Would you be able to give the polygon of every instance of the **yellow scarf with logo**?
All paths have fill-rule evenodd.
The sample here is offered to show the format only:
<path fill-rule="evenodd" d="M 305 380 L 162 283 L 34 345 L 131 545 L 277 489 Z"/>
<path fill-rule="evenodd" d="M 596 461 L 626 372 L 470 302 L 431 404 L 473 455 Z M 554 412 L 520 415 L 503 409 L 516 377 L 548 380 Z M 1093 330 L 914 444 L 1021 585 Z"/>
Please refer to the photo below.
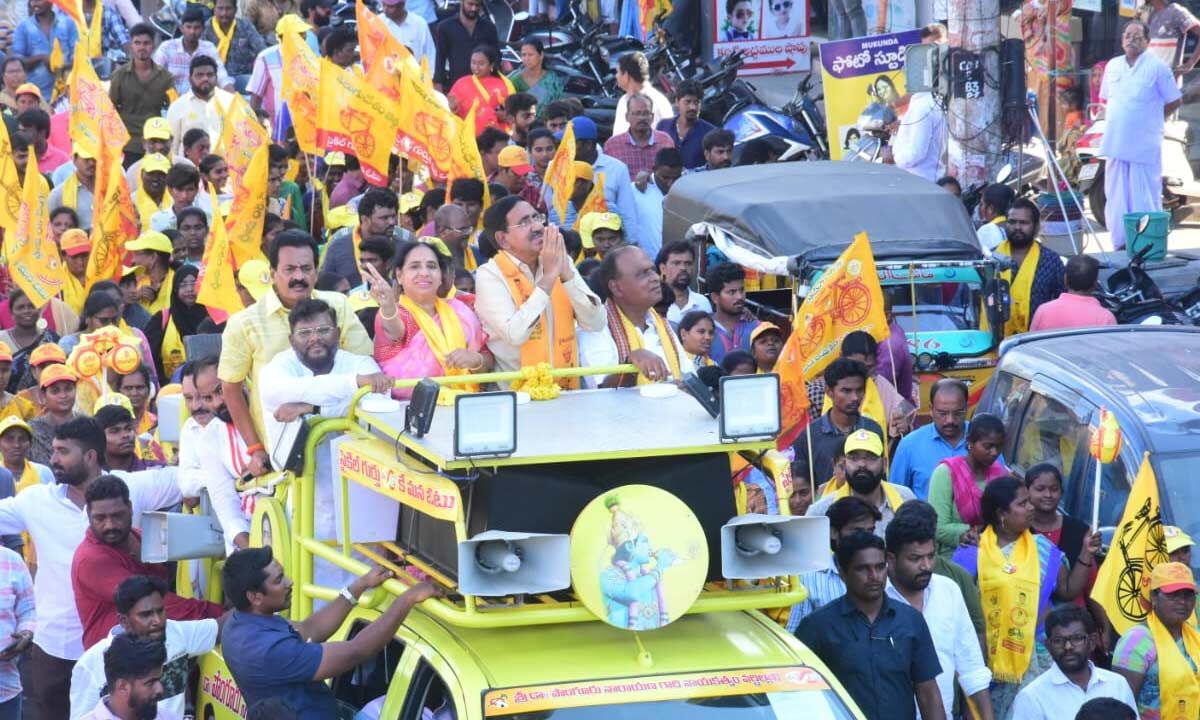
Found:
<path fill-rule="evenodd" d="M 468 349 L 466 336 L 460 319 L 452 307 L 444 300 L 437 298 L 435 304 L 436 319 L 405 295 L 399 295 L 398 304 L 406 309 L 413 317 L 431 349 L 446 375 L 454 376 L 470 374 L 466 369 L 448 367 L 446 358 L 453 350 Z M 467 384 L 455 387 L 471 392 L 477 392 L 478 384 Z"/>
<path fill-rule="evenodd" d="M 137 210 L 142 231 L 150 231 L 150 222 L 153 215 L 158 211 L 171 209 L 173 202 L 169 193 L 164 191 L 162 202 L 157 202 L 139 185 L 138 189 L 134 196 L 134 203 Z"/>
<path fill-rule="evenodd" d="M 180 334 L 174 321 L 170 316 L 168 306 L 167 313 L 167 322 L 160 348 L 164 372 L 169 377 L 173 375 L 175 370 L 186 361 L 186 350 Z"/>
<path fill-rule="evenodd" d="M 884 405 L 874 378 L 867 379 L 864 397 L 860 407 L 860 414 L 874 420 L 883 431 L 882 440 L 886 458 L 889 447 L 889 419 L 887 410 Z M 822 407 L 822 414 L 828 412 L 832 407 L 832 400 L 827 391 Z"/>
<path fill-rule="evenodd" d="M 642 333 L 616 304 L 610 300 L 607 305 L 610 330 L 619 351 L 627 344 L 629 353 L 645 348 Z M 655 327 L 671 376 L 677 380 L 682 378 L 681 365 L 678 351 L 672 339 L 672 333 L 662 316 L 652 311 L 648 314 Z M 641 373 L 637 373 L 637 384 L 642 385 L 660 382 L 661 380 L 648 378 Z M 614 316 L 620 323 L 619 328 L 614 326 Z M 617 335 L 619 329 L 623 337 Z"/>
<path fill-rule="evenodd" d="M 1161 697 L 1160 706 L 1163 718 L 1200 718 L 1200 676 L 1194 672 L 1169 631 L 1152 611 L 1148 616 L 1146 622 L 1156 647 Z M 1188 656 L 1195 662 L 1200 662 L 1200 633 L 1190 622 L 1184 622 L 1182 629 L 1182 639 Z"/>
<path fill-rule="evenodd" d="M 214 16 L 210 21 L 214 33 L 218 40 L 217 47 L 222 63 L 227 62 L 227 57 L 236 28 L 236 18 L 228 32 L 223 31 Z"/>
<path fill-rule="evenodd" d="M 904 502 L 904 498 L 900 494 L 894 484 L 885 481 L 880 484 L 886 501 L 893 512 L 897 511 Z M 848 482 L 842 484 L 841 487 L 831 489 L 821 496 L 821 500 L 827 497 L 837 498 L 838 499 L 849 496 L 851 490 Z"/>
<path fill-rule="evenodd" d="M 986 636 L 989 664 L 996 682 L 1019 683 L 1027 670 L 1033 654 L 1037 628 L 1041 570 L 1035 537 L 1027 530 L 1016 539 L 1010 558 L 1005 559 L 992 526 L 987 526 L 979 538 L 977 568 L 978 585 L 986 618 Z"/>
<path fill-rule="evenodd" d="M 998 274 L 1010 283 L 1011 307 L 1010 317 L 1005 326 L 1005 335 L 1010 336 L 1028 331 L 1031 323 L 1031 293 L 1033 281 L 1040 258 L 1040 243 L 1035 241 L 1024 258 L 1014 279 L 1011 269 Z M 1004 240 L 994 252 L 1011 257 L 1010 241 Z"/>
<path fill-rule="evenodd" d="M 103 0 L 96 0 L 93 15 L 88 32 L 88 41 L 89 57 L 96 58 L 103 56 L 103 15 L 105 10 Z"/>

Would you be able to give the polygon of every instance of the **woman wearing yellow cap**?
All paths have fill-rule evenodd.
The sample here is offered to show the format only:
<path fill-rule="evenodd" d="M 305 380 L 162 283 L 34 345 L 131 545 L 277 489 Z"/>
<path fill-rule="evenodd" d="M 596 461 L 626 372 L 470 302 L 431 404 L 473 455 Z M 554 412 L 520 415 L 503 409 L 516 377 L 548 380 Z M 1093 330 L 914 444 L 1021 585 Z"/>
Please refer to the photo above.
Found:
<path fill-rule="evenodd" d="M 60 364 L 51 364 L 41 371 L 39 385 L 43 391 L 45 399 L 45 409 L 43 414 L 30 422 L 32 436 L 31 460 L 45 464 L 49 463 L 51 455 L 51 443 L 57 428 L 68 421 L 80 416 L 75 410 L 77 377 L 69 368 Z"/>
<path fill-rule="evenodd" d="M 15 395 L 6 389 L 11 378 L 13 365 L 13 353 L 7 344 L 0 342 L 0 419 L 14 416 L 24 420 L 30 419 L 36 415 L 36 407 L 28 400 Z"/>
<path fill-rule="evenodd" d="M 46 342 L 33 348 L 28 357 L 28 368 L 20 383 L 25 384 L 27 378 L 32 385 L 20 390 L 17 395 L 33 404 L 35 408 L 35 416 L 39 416 L 45 412 L 45 396 L 40 387 L 40 377 L 43 370 L 52 363 L 65 364 L 67 357 L 59 345 L 50 342 Z"/>
<path fill-rule="evenodd" d="M 11 416 L 0 419 L 0 462 L 13 476 L 15 483 L 15 493 L 19 494 L 27 488 L 39 484 L 54 484 L 55 480 L 53 473 L 48 466 L 29 460 L 33 431 L 28 423 L 16 416 Z M 36 555 L 32 542 L 27 533 L 21 533 L 24 542 L 23 555 L 32 575 L 36 572 Z"/>

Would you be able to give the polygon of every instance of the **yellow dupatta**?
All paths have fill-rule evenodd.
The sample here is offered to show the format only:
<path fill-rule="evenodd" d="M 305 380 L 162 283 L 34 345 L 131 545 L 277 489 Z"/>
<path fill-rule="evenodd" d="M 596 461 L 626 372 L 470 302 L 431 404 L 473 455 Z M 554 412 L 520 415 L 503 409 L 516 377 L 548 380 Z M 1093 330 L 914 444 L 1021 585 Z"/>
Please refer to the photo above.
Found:
<path fill-rule="evenodd" d="M 162 202 L 157 202 L 143 189 L 140 184 L 133 198 L 136 210 L 137 210 L 142 232 L 150 230 L 151 217 L 158 211 L 171 209 L 173 202 L 169 193 L 164 191 Z"/>
<path fill-rule="evenodd" d="M 77 174 L 72 172 L 62 184 L 62 205 L 76 211 L 78 207 L 78 199 L 80 184 Z"/>
<path fill-rule="evenodd" d="M 1160 688 L 1160 708 L 1163 718 L 1200 718 L 1200 677 L 1192 669 L 1167 628 L 1160 622 L 1154 612 L 1149 612 L 1146 622 L 1156 647 Z M 1200 633 L 1189 621 L 1182 625 L 1182 637 L 1185 649 L 1194 662 L 1200 662 Z"/>
<path fill-rule="evenodd" d="M 214 15 L 210 20 L 211 26 L 218 40 L 217 47 L 222 63 L 227 62 L 227 56 L 236 30 L 237 22 L 235 17 L 231 28 L 227 33 L 222 30 Z"/>
<path fill-rule="evenodd" d="M 864 396 L 860 408 L 860 414 L 874 420 L 883 431 L 882 439 L 886 458 L 889 447 L 889 420 L 888 413 L 873 377 L 869 377 L 866 383 Z M 822 406 L 822 415 L 832 409 L 832 401 L 827 391 Z"/>
<path fill-rule="evenodd" d="M 1035 537 L 1028 531 L 1021 534 L 1015 542 L 1011 556 L 1007 560 L 1000 548 L 993 527 L 987 526 L 979 538 L 977 568 L 977 574 L 982 604 L 986 615 L 986 638 L 989 664 L 996 682 L 1019 683 L 1027 670 L 1033 654 L 1037 628 L 1041 570 Z"/>
<path fill-rule="evenodd" d="M 61 292 L 62 300 L 77 314 L 81 313 L 85 301 L 87 296 L 86 287 L 74 275 L 69 272 L 64 272 L 64 282 Z"/>
<path fill-rule="evenodd" d="M 173 376 L 175 370 L 186 361 L 186 349 L 173 317 L 169 317 L 169 307 L 168 309 L 168 318 L 160 348 L 163 368 L 167 377 Z"/>
<path fill-rule="evenodd" d="M 895 485 L 886 481 L 882 481 L 881 486 L 886 501 L 893 512 L 897 511 L 905 501 L 898 491 Z M 830 497 L 839 499 L 849 496 L 851 490 L 848 482 L 841 484 L 841 487 L 831 489 L 822 495 L 821 500 Z"/>
<path fill-rule="evenodd" d="M 649 314 L 659 336 L 667 364 L 673 378 L 677 380 L 682 378 L 680 359 L 669 328 L 662 317 L 652 310 Z M 631 351 L 644 349 L 644 342 L 641 332 L 628 318 L 618 306 L 616 312 L 619 318 Z M 638 372 L 637 385 L 651 384 L 659 381 L 647 378 Z"/>
<path fill-rule="evenodd" d="M 1040 258 L 1040 244 L 1035 240 L 1024 258 L 1014 278 L 1011 270 L 1006 270 L 999 275 L 1010 283 L 1011 307 L 1010 317 L 1005 326 L 1005 335 L 1009 336 L 1029 331 L 1031 319 L 1031 293 L 1033 281 Z M 1011 257 L 1010 241 L 1006 240 L 996 247 L 996 253 Z"/>
<path fill-rule="evenodd" d="M 542 362 L 547 362 L 554 368 L 578 367 L 578 350 L 574 310 L 568 294 L 560 280 L 556 280 L 550 293 L 549 310 L 554 313 L 551 320 L 544 311 L 535 324 L 527 340 L 520 347 L 520 360 L 522 367 L 533 367 Z M 518 308 L 528 300 L 534 291 L 534 281 L 523 274 L 516 264 L 505 251 L 500 251 L 493 258 L 504 279 L 514 303 Z M 564 389 L 579 389 L 579 378 L 559 378 L 555 381 Z"/>
<path fill-rule="evenodd" d="M 94 58 L 100 58 L 103 54 L 103 23 L 104 5 L 103 0 L 96 0 L 93 15 L 88 32 L 88 45 L 89 57 Z"/>
<path fill-rule="evenodd" d="M 452 307 L 444 299 L 436 298 L 435 304 L 436 319 L 405 295 L 401 294 L 397 303 L 406 309 L 413 317 L 431 349 L 446 375 L 454 376 L 471 374 L 467 369 L 448 367 L 446 358 L 454 350 L 468 348 L 467 340 L 461 321 Z M 456 387 L 472 392 L 478 391 L 478 384 L 464 384 Z"/>

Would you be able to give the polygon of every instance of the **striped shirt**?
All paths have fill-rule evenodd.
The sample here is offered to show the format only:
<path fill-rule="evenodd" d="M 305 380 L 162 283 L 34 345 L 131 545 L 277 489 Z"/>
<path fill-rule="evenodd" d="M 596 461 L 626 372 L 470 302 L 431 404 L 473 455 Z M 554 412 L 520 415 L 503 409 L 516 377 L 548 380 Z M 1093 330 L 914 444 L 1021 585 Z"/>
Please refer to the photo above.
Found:
<path fill-rule="evenodd" d="M 832 602 L 846 593 L 846 587 L 831 557 L 829 568 L 820 570 L 806 572 L 800 575 L 800 580 L 808 594 L 805 600 L 793 606 L 786 625 L 788 631 L 794 634 L 802 619 L 824 606 Z"/>
<path fill-rule="evenodd" d="M 10 638 L 13 633 L 24 631 L 34 632 L 35 626 L 33 583 L 30 574 L 21 556 L 9 549 L 0 547 L 0 637 Z M 21 695 L 22 689 L 16 658 L 0 662 L 0 703 Z"/>

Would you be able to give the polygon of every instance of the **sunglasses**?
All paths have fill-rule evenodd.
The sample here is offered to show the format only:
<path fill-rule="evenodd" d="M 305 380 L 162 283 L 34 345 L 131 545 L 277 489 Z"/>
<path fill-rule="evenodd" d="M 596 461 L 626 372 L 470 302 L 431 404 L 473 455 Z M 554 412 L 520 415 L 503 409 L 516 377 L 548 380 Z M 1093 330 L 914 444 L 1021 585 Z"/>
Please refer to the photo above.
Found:
<path fill-rule="evenodd" d="M 745 18 L 749 18 L 753 16 L 753 10 L 736 10 L 733 16 L 739 19 Z"/>
<path fill-rule="evenodd" d="M 772 11 L 777 12 L 784 10 L 790 10 L 793 6 L 793 2 L 790 0 L 784 0 L 781 2 L 772 4 L 771 7 Z"/>

